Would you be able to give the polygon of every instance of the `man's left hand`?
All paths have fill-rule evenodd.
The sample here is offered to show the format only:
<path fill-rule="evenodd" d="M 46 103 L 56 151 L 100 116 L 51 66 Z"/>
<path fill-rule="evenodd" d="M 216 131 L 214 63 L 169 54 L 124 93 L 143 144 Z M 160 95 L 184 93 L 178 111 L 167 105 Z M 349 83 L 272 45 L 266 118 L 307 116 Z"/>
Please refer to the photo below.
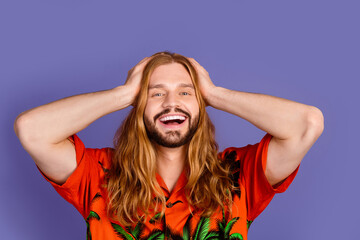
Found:
<path fill-rule="evenodd" d="M 188 58 L 188 60 L 192 63 L 196 70 L 198 75 L 199 81 L 198 85 L 200 89 L 200 91 L 205 101 L 207 106 L 211 106 L 210 100 L 210 96 L 212 92 L 213 91 L 217 88 L 216 87 L 211 80 L 209 74 L 196 60 L 192 58 Z"/>

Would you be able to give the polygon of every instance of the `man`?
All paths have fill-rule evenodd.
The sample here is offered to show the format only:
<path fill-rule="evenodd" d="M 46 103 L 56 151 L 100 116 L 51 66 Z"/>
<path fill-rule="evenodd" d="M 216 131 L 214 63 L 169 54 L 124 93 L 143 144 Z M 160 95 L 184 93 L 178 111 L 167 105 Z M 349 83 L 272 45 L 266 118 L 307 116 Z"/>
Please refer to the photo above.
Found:
<path fill-rule="evenodd" d="M 109 90 L 68 97 L 27 111 L 19 115 L 15 122 L 15 131 L 22 144 L 34 160 L 43 175 L 66 200 L 73 204 L 86 220 L 88 239 L 247 239 L 247 232 L 251 223 L 267 206 L 275 194 L 285 191 L 297 173 L 300 162 L 323 131 L 323 115 L 318 108 L 271 96 L 230 90 L 214 85 L 205 69 L 193 59 L 169 52 L 160 52 L 144 59 L 129 71 L 127 80 L 124 85 Z M 207 105 L 236 115 L 250 122 L 267 133 L 259 143 L 239 148 L 228 148 L 219 154 L 214 137 L 214 128 L 205 110 Z M 87 149 L 76 134 L 97 119 L 112 112 L 131 106 L 132 110 L 115 135 L 113 148 Z"/>

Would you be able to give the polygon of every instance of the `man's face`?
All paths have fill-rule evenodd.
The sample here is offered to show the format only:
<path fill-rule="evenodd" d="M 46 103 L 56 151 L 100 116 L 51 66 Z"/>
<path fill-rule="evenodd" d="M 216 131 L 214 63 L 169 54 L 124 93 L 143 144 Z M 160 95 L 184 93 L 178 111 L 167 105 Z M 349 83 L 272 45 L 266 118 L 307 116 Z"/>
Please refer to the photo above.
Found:
<path fill-rule="evenodd" d="M 199 105 L 195 94 L 195 90 L 190 76 L 184 66 L 178 63 L 172 63 L 157 67 L 153 72 L 150 78 L 148 92 L 148 97 L 144 115 L 144 120 L 149 138 L 153 140 L 158 144 L 165 147 L 172 148 L 181 146 L 189 142 L 197 128 L 199 116 Z"/>

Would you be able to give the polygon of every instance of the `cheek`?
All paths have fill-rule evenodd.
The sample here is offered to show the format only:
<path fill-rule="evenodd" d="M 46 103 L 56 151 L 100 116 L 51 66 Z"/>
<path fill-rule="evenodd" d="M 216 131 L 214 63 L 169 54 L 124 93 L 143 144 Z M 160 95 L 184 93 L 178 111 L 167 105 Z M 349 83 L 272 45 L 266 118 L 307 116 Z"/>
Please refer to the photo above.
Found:
<path fill-rule="evenodd" d="M 150 105 L 147 103 L 144 110 L 144 115 L 148 117 L 148 119 L 151 113 L 151 105 Z"/>
<path fill-rule="evenodd" d="M 190 108 L 192 113 L 194 114 L 192 115 L 197 115 L 199 112 L 199 106 L 198 102 L 196 98 L 193 98 L 189 103 Z"/>
<path fill-rule="evenodd" d="M 159 104 L 157 102 L 153 101 L 147 101 L 144 111 L 144 115 L 148 117 L 148 119 L 153 119 L 154 116 L 160 112 L 163 109 L 159 108 Z"/>

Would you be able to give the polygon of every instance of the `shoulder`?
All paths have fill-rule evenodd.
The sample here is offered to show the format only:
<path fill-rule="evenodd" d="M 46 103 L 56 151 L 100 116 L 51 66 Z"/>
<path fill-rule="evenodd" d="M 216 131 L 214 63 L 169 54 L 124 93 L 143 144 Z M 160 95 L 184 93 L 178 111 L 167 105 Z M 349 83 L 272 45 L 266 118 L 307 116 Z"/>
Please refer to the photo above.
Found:
<path fill-rule="evenodd" d="M 92 159 L 95 164 L 96 164 L 106 173 L 108 172 L 111 166 L 113 157 L 115 151 L 114 149 L 109 147 L 104 147 L 106 148 L 90 148 L 86 149 L 88 155 L 91 156 Z"/>
<path fill-rule="evenodd" d="M 218 159 L 224 164 L 233 164 L 242 160 L 242 159 L 250 149 L 251 145 L 250 144 L 242 147 L 230 147 L 226 148 L 222 151 L 217 154 Z"/>
<path fill-rule="evenodd" d="M 234 161 L 238 161 L 243 159 L 250 155 L 254 155 L 260 150 L 267 149 L 267 147 L 272 137 L 271 135 L 267 133 L 259 142 L 252 144 L 248 144 L 244 146 L 240 147 L 230 147 L 226 148 L 221 152 L 218 153 L 218 158 L 222 160 L 223 161 L 230 160 Z"/>

